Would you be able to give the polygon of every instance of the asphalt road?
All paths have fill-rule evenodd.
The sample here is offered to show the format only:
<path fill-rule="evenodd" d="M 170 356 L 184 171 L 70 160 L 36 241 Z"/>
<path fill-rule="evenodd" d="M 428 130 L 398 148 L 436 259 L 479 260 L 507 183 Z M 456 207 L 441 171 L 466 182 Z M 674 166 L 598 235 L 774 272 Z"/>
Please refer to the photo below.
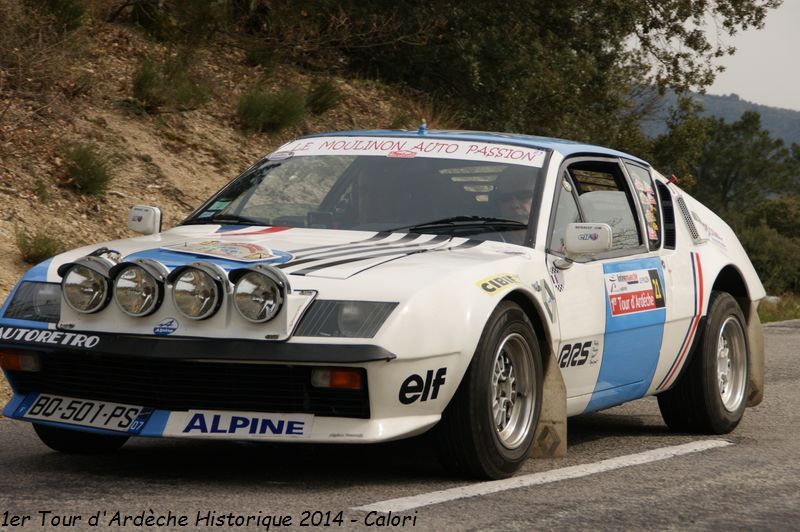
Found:
<path fill-rule="evenodd" d="M 466 497 L 467 491 L 445 492 L 448 501 L 409 509 L 398 515 L 409 516 L 404 527 L 423 530 L 636 529 L 797 529 L 800 525 L 800 392 L 800 372 L 796 345 L 800 345 L 800 320 L 766 327 L 767 382 L 765 403 L 747 410 L 741 426 L 725 438 L 670 434 L 662 423 L 655 400 L 647 399 L 570 421 L 568 457 L 560 460 L 530 460 L 516 478 L 533 485 L 509 490 L 507 484 L 493 485 L 497 492 Z M 0 418 L 0 530 L 139 529 L 139 519 L 174 518 L 172 529 L 186 530 L 237 529 L 267 530 L 267 516 L 294 531 L 309 525 L 329 523 L 332 530 L 380 529 L 380 514 L 354 509 L 397 498 L 419 496 L 412 504 L 431 502 L 431 492 L 456 488 L 486 492 L 488 487 L 448 477 L 439 467 L 424 438 L 377 446 L 355 447 L 234 444 L 145 440 L 131 441 L 117 454 L 100 457 L 78 457 L 55 454 L 39 443 L 29 425 Z M 650 461 L 656 454 L 672 454 L 677 445 L 686 454 Z M 226 519 L 230 513 L 233 526 L 213 526 L 215 517 Z M 235 525 L 248 517 L 252 516 L 250 528 Z M 181 528 L 179 518 L 186 517 L 187 526 Z M 209 511 L 212 526 L 205 525 Z"/>

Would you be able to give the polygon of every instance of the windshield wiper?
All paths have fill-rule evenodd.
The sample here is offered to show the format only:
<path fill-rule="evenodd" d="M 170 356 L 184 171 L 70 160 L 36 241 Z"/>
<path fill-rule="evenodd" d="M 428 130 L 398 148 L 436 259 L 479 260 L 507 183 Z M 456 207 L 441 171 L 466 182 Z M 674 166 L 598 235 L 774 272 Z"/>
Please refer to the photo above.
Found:
<path fill-rule="evenodd" d="M 399 227 L 386 230 L 393 232 L 408 230 L 410 232 L 449 226 L 458 227 L 481 226 L 491 226 L 497 230 L 510 230 L 527 229 L 528 225 L 519 221 L 495 217 L 479 216 L 465 216 L 461 215 L 444 218 L 428 222 Z"/>
<path fill-rule="evenodd" d="M 197 218 L 190 220 L 182 225 L 207 224 L 221 224 L 219 223 L 237 225 L 270 225 L 262 220 L 231 214 L 222 214 L 224 215 L 219 215 L 208 218 Z"/>

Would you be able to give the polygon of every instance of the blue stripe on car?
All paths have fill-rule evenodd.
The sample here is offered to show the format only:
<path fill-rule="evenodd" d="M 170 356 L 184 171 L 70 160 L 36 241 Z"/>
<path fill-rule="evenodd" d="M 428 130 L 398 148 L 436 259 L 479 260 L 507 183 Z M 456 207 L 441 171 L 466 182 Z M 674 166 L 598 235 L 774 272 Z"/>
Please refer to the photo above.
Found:
<path fill-rule="evenodd" d="M 600 370 L 593 395 L 585 411 L 591 412 L 643 397 L 651 384 L 659 359 L 666 316 L 666 307 L 623 315 L 612 315 L 609 295 L 606 288 L 604 278 L 604 290 L 606 290 L 606 318 L 603 356 Z M 657 270 L 662 287 L 665 286 L 661 263 L 659 258 L 647 258 L 643 259 L 606 264 L 603 266 L 604 274 L 617 273 L 635 270 Z"/>

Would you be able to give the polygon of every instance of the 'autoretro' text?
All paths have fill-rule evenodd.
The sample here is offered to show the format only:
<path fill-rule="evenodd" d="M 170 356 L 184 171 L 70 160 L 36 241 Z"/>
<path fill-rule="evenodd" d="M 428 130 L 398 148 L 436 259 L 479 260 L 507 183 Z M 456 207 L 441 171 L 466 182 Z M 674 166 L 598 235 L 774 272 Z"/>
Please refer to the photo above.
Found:
<path fill-rule="evenodd" d="M 374 511 L 361 515 L 346 516 L 343 511 L 304 510 L 298 515 L 286 513 L 262 511 L 241 513 L 209 510 L 186 514 L 172 511 L 158 512 L 151 509 L 134 512 L 128 512 L 117 510 L 101 510 L 88 514 L 78 514 L 49 510 L 42 510 L 29 514 L 17 513 L 6 511 L 0 512 L 0 527 L 23 528 L 66 528 L 75 529 L 98 528 L 113 528 L 170 527 L 195 529 L 215 527 L 258 529 L 267 531 L 277 527 L 284 528 L 298 527 L 303 528 L 341 528 L 351 524 L 362 524 L 368 527 L 412 528 L 416 526 L 418 516 L 416 511 L 411 514 L 396 514 L 392 512 L 385 514 Z"/>
<path fill-rule="evenodd" d="M 6 340 L 44 344 L 50 344 L 74 347 L 93 348 L 100 342 L 99 336 L 57 331 L 45 329 L 31 329 L 12 327 L 0 327 L 0 338 Z"/>

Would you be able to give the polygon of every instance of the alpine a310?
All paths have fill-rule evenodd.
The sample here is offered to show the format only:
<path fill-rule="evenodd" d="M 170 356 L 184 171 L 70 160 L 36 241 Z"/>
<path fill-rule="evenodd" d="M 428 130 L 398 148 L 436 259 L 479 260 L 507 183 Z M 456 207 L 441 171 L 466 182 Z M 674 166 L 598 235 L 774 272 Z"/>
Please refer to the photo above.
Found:
<path fill-rule="evenodd" d="M 735 429 L 747 405 L 758 405 L 763 395 L 763 339 L 756 309 L 765 292 L 737 237 L 720 218 L 637 157 L 600 147 L 527 135 L 421 131 L 356 131 L 306 136 L 284 145 L 250 167 L 176 227 L 162 232 L 160 209 L 134 205 L 127 224 L 145 236 L 91 245 L 61 254 L 28 270 L 0 311 L 0 361 L 14 393 L 3 415 L 31 423 L 44 444 L 63 452 L 115 451 L 131 436 L 365 444 L 408 437 L 431 431 L 446 468 L 474 477 L 504 478 L 518 470 L 529 455 L 556 456 L 566 451 L 566 419 L 655 394 L 666 425 L 675 430 L 722 434 Z"/>

